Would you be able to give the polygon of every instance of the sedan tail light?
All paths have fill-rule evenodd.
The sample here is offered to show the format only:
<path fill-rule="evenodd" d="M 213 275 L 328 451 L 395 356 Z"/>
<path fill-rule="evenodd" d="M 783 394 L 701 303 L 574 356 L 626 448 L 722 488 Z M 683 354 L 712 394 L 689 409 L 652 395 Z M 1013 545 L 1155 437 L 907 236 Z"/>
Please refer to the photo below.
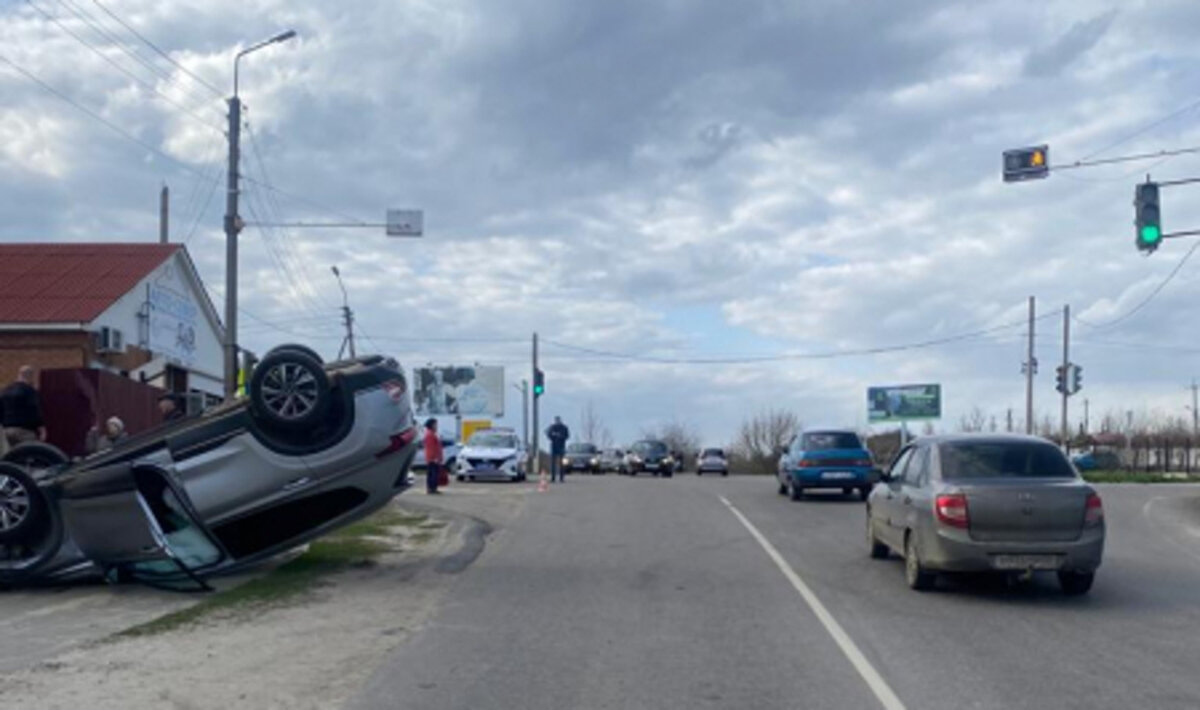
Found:
<path fill-rule="evenodd" d="M 948 526 L 965 529 L 969 526 L 969 516 L 966 495 L 961 494 L 942 494 L 937 496 L 935 500 L 935 512 L 938 521 Z"/>
<path fill-rule="evenodd" d="M 869 459 L 861 459 L 853 461 L 856 467 L 866 467 L 868 468 L 873 466 L 873 462 Z"/>
<path fill-rule="evenodd" d="M 817 460 L 809 459 L 802 459 L 797 462 L 797 466 L 801 468 L 811 468 L 820 466 L 821 462 Z"/>
<path fill-rule="evenodd" d="M 1095 493 L 1091 493 L 1086 501 L 1084 525 L 1093 526 L 1102 522 L 1104 518 L 1104 514 L 1102 501 L 1099 495 Z"/>

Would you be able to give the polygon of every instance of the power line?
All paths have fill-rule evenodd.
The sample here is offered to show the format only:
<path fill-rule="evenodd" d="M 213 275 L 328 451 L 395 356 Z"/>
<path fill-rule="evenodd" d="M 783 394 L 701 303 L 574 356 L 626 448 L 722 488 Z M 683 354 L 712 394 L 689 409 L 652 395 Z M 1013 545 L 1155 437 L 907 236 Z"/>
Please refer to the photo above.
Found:
<path fill-rule="evenodd" d="M 335 209 L 311 199 L 285 190 L 274 185 L 254 179 L 248 176 L 242 176 L 242 179 L 247 182 L 258 186 L 277 194 L 308 205 L 317 209 L 336 215 L 356 224 L 369 227 L 369 223 L 361 219 Z"/>
<path fill-rule="evenodd" d="M 1200 245 L 1200 242 L 1195 242 L 1191 248 L 1184 255 L 1172 270 L 1149 295 L 1125 314 L 1107 322 L 1097 324 L 1086 321 L 1076 316 L 1073 319 L 1085 326 L 1098 330 L 1108 329 L 1128 319 L 1140 311 L 1154 299 L 1176 276 Z"/>
<path fill-rule="evenodd" d="M 566 344 L 548 339 L 543 340 L 546 344 L 565 350 L 618 359 L 659 364 L 687 365 L 730 364 L 750 364 L 802 360 L 834 359 L 844 357 L 881 354 L 927 348 L 985 336 L 997 332 L 1026 325 L 1026 321 L 1021 321 L 952 336 L 904 344 L 814 353 L 793 353 L 773 355 L 737 357 L 681 358 L 668 358 L 607 351 Z M 1059 311 L 1043 315 L 1038 320 L 1058 315 Z"/>
<path fill-rule="evenodd" d="M 185 106 L 177 102 L 161 92 L 155 87 L 122 66 L 93 44 L 76 33 L 65 25 L 56 17 L 52 15 L 31 0 L 26 0 L 27 4 L 78 42 L 83 45 L 112 66 L 143 87 L 149 90 L 159 98 L 183 112 L 201 124 L 220 133 L 224 132 L 217 126 L 209 122 Z"/>
<path fill-rule="evenodd" d="M 9 58 L 5 55 L 0 54 L 0 61 L 13 68 L 29 80 L 37 84 L 45 90 L 119 134 L 131 142 L 163 158 L 189 173 L 205 178 L 205 174 L 200 170 L 186 163 L 143 141 L 124 129 L 109 121 L 99 114 L 77 102 L 61 92 Z"/>
<path fill-rule="evenodd" d="M 153 50 L 193 80 L 207 88 L 218 97 L 223 98 L 224 94 L 211 84 L 191 71 L 157 46 L 131 26 L 111 10 L 97 0 L 92 0 L 94 4 L 110 17 Z"/>
<path fill-rule="evenodd" d="M 1081 158 L 1078 162 L 1085 161 L 1125 143 L 1158 127 L 1181 115 L 1194 110 L 1200 107 L 1200 99 L 1190 104 L 1169 114 L 1165 117 L 1159 120 L 1155 121 L 1112 143 Z"/>

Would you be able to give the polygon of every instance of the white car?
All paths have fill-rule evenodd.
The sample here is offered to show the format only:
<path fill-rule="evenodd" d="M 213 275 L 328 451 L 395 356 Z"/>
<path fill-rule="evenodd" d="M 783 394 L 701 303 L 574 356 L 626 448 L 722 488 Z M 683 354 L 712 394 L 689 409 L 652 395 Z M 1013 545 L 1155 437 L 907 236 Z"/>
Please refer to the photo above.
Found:
<path fill-rule="evenodd" d="M 458 453 L 456 467 L 456 476 L 459 481 L 488 479 L 492 480 L 525 481 L 526 454 L 521 439 L 514 430 L 505 428 L 491 428 L 476 431 Z"/>

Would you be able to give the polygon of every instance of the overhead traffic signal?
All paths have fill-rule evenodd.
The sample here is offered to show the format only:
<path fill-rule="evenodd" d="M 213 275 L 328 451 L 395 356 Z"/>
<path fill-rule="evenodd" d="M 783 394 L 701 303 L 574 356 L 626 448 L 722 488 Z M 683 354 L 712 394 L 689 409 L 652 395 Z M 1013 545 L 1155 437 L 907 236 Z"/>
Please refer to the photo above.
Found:
<path fill-rule="evenodd" d="M 545 391 L 544 374 L 543 370 L 537 369 L 534 373 L 534 377 L 533 392 L 535 397 L 539 397 L 543 395 Z"/>
<path fill-rule="evenodd" d="M 1135 187 L 1135 244 L 1140 251 L 1152 253 L 1159 247 L 1163 238 L 1159 197 L 1159 187 L 1158 183 L 1148 181 Z"/>
<path fill-rule="evenodd" d="M 1044 178 L 1048 176 L 1050 170 L 1049 161 L 1048 145 L 1035 146 L 1005 151 L 1003 155 L 1003 178 L 1005 182 L 1012 182 Z"/>
<path fill-rule="evenodd" d="M 1082 389 L 1081 380 L 1082 367 L 1078 365 L 1072 365 L 1071 378 L 1071 393 L 1074 394 L 1078 393 Z"/>
<path fill-rule="evenodd" d="M 1056 391 L 1066 394 L 1067 374 L 1067 367 L 1061 365 L 1056 368 Z"/>

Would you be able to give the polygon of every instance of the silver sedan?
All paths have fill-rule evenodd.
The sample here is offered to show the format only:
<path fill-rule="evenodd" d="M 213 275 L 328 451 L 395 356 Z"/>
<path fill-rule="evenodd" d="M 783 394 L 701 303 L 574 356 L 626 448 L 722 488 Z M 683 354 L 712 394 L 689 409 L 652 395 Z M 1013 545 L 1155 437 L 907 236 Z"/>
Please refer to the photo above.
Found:
<path fill-rule="evenodd" d="M 867 533 L 872 558 L 886 558 L 893 550 L 904 557 L 906 582 L 915 590 L 931 589 L 938 573 L 989 571 L 1026 574 L 1041 571 L 1055 571 L 1065 594 L 1081 595 L 1090 590 L 1102 557 L 1105 538 L 1103 507 L 1098 493 L 1081 479 L 1059 448 L 1040 438 L 1009 435 L 961 435 L 923 438 L 905 447 L 867 499 Z"/>

